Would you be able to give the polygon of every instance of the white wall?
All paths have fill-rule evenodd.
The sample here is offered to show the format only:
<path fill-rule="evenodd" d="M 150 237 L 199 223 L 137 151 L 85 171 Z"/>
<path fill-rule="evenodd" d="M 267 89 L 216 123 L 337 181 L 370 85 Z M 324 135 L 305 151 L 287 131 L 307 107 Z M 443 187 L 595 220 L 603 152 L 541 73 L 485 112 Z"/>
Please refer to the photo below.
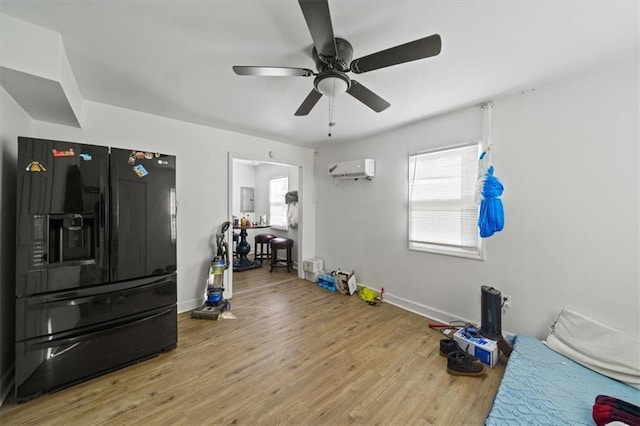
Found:
<path fill-rule="evenodd" d="M 324 258 L 326 268 L 355 268 L 358 281 L 375 288 L 384 286 L 389 301 L 440 320 L 462 319 L 480 321 L 480 285 L 489 284 L 512 296 L 512 308 L 503 318 L 503 330 L 545 337 L 549 325 L 563 306 L 639 336 L 640 332 L 639 245 L 639 212 L 638 61 L 613 64 L 540 87 L 531 92 L 493 100 L 493 160 L 497 176 L 504 182 L 505 230 L 486 240 L 486 261 L 479 261 L 407 250 L 407 154 L 482 138 L 481 109 L 474 108 L 438 117 L 374 137 L 319 149 L 319 170 L 325 170 L 328 162 L 367 158 L 376 158 L 376 177 L 371 181 L 338 181 L 319 175 L 318 180 L 316 256 Z"/>
<path fill-rule="evenodd" d="M 256 167 L 249 162 L 234 160 L 233 165 L 233 175 L 232 184 L 233 186 L 231 195 L 233 200 L 232 209 L 233 215 L 239 220 L 248 215 L 250 220 L 254 221 L 256 216 L 256 212 L 245 213 L 241 211 L 241 187 L 250 187 L 254 188 L 254 206 L 255 204 L 255 193 Z M 251 257 L 255 250 L 254 244 L 253 243 L 256 232 L 255 230 L 247 229 L 247 238 L 246 238 L 250 245 L 250 252 L 249 256 Z M 240 233 L 240 230 L 235 230 L 236 235 Z M 236 244 L 240 242 L 239 236 Z M 224 297 L 229 297 L 226 293 Z"/>
<path fill-rule="evenodd" d="M 255 196 L 256 174 L 256 166 L 246 162 L 238 161 L 234 161 L 233 168 L 233 184 L 232 197 L 233 201 L 232 208 L 233 214 L 240 220 L 243 216 L 243 212 L 240 210 L 241 206 L 241 187 L 249 187 L 254 188 L 254 208 L 255 206 Z M 256 218 L 257 211 L 249 213 L 251 221 Z"/>
<path fill-rule="evenodd" d="M 32 136 L 53 139 L 66 140 L 147 151 L 157 151 L 176 155 L 178 211 L 178 310 L 183 311 L 196 307 L 201 301 L 207 268 L 215 252 L 215 240 L 213 236 L 217 227 L 227 219 L 230 204 L 228 159 L 229 151 L 267 157 L 270 150 L 276 159 L 304 164 L 305 184 L 313 189 L 313 150 L 240 134 L 178 121 L 97 103 L 85 101 L 84 108 L 85 128 L 80 129 L 39 122 L 35 123 Z M 315 234 L 315 209 L 310 198 L 306 211 L 310 212 L 304 220 L 305 241 L 302 248 L 306 256 L 314 256 Z"/>
<path fill-rule="evenodd" d="M 14 349 L 15 333 L 15 231 L 17 156 L 17 136 L 30 133 L 32 121 L 22 109 L 4 89 L 0 86 L 0 138 L 1 142 L 0 159 L 0 406 L 4 400 L 4 397 L 12 390 L 13 368 L 15 357 Z"/>

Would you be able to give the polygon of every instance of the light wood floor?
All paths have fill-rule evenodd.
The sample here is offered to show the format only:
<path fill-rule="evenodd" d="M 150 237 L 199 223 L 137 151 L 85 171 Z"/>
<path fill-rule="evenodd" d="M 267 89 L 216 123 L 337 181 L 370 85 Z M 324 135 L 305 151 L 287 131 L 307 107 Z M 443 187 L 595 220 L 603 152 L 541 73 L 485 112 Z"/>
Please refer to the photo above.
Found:
<path fill-rule="evenodd" d="M 483 378 L 450 376 L 446 371 L 446 359 L 438 355 L 439 333 L 428 328 L 429 320 L 388 304 L 372 307 L 353 296 L 335 294 L 280 270 L 269 275 L 267 266 L 260 269 L 235 274 L 232 312 L 238 319 L 213 321 L 191 319 L 188 313 L 179 315 L 177 349 L 141 363 L 20 405 L 10 400 L 0 409 L 0 423 L 4 425 L 77 425 L 118 425 L 293 424 L 441 425 L 483 424 L 504 371 L 504 359 Z"/>

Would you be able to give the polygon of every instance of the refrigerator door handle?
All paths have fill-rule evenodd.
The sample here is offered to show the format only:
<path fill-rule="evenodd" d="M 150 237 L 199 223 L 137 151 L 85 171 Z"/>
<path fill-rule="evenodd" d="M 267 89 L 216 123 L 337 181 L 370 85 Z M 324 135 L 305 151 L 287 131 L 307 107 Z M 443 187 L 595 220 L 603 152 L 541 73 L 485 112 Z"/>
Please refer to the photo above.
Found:
<path fill-rule="evenodd" d="M 170 206 L 171 226 L 170 233 L 171 243 L 175 244 L 177 239 L 177 210 L 176 189 L 171 187 L 170 198 Z"/>
<path fill-rule="evenodd" d="M 97 250 L 99 250 L 98 260 L 98 264 L 101 269 L 105 269 L 105 264 L 106 256 L 108 256 L 107 250 L 106 243 L 108 236 L 108 229 L 106 226 L 106 206 L 104 198 L 104 193 L 101 193 L 99 204 L 98 213 L 99 217 L 95 235 L 95 245 Z M 104 241 L 100 238 L 104 238 Z"/>

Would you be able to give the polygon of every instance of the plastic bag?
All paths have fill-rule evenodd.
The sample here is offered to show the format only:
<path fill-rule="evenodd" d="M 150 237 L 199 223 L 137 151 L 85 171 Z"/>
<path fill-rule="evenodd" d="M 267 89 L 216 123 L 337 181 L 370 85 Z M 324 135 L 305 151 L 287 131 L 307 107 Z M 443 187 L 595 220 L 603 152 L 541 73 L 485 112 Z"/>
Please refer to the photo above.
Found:
<path fill-rule="evenodd" d="M 481 202 L 478 223 L 481 238 L 486 238 L 491 236 L 496 232 L 501 231 L 504 227 L 504 210 L 502 202 L 498 197 L 502 195 L 504 188 L 500 180 L 493 175 L 494 167 L 490 166 L 484 176 L 481 194 L 483 198 Z"/>
<path fill-rule="evenodd" d="M 366 302 L 374 302 L 378 297 L 378 292 L 367 287 L 362 286 L 358 288 L 358 295 L 360 299 Z"/>

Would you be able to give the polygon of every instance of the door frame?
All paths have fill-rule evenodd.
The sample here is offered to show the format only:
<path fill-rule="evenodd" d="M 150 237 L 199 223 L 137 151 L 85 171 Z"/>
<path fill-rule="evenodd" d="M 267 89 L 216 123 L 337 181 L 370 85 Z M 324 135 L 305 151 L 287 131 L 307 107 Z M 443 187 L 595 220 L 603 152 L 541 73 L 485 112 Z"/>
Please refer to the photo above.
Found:
<path fill-rule="evenodd" d="M 269 156 L 260 156 L 243 153 L 228 151 L 228 179 L 227 216 L 229 221 L 232 221 L 233 211 L 233 166 L 234 160 L 254 161 L 260 163 L 264 163 L 296 167 L 298 168 L 298 192 L 299 196 L 298 205 L 298 236 L 297 247 L 298 269 L 298 277 L 303 278 L 303 272 L 300 266 L 302 255 L 302 242 L 304 238 L 302 225 L 304 220 L 303 201 L 305 195 L 303 189 L 303 179 L 304 165 L 300 162 L 279 159 L 275 159 Z M 233 269 L 232 264 L 227 271 L 225 289 L 223 297 L 228 298 L 232 298 L 233 292 Z M 227 233 L 227 240 L 233 244 L 233 228 L 231 225 Z"/>

